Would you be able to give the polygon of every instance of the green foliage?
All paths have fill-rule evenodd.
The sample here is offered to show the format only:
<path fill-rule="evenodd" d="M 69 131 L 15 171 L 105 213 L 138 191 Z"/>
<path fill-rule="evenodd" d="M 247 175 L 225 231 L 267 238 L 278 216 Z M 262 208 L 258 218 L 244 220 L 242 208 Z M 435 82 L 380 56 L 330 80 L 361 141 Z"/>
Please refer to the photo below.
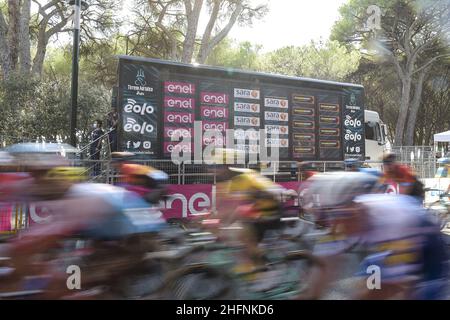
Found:
<path fill-rule="evenodd" d="M 40 81 L 39 82 L 15 75 L 7 81 L 0 83 L 0 124 L 0 140 L 8 144 L 21 141 L 32 141 L 45 137 L 46 141 L 66 140 L 69 135 L 70 91 L 70 77 L 64 76 L 58 77 L 52 80 Z M 86 143 L 93 121 L 98 118 L 103 119 L 110 108 L 110 92 L 102 86 L 80 79 L 78 107 L 78 129 L 82 142 Z"/>
<path fill-rule="evenodd" d="M 214 49 L 207 59 L 206 64 L 210 65 L 221 66 L 245 70 L 257 70 L 261 68 L 259 57 L 262 46 L 253 44 L 249 42 L 236 43 L 228 39 L 225 39 Z"/>
<path fill-rule="evenodd" d="M 312 42 L 308 45 L 301 47 L 285 47 L 268 54 L 265 60 L 264 66 L 264 70 L 270 72 L 296 76 L 299 76 L 330 80 L 340 81 L 345 79 L 347 75 L 357 70 L 360 58 L 360 53 L 355 50 L 350 51 L 336 41 L 328 41 L 324 43 Z"/>
<path fill-rule="evenodd" d="M 300 47 L 289 46 L 265 54 L 261 54 L 261 46 L 252 44 L 248 42 L 236 43 L 226 39 L 214 50 L 207 60 L 207 64 L 246 70 L 261 71 L 286 75 L 307 77 L 339 81 L 346 79 L 347 76 L 357 70 L 361 54 L 356 50 L 349 50 L 345 47 L 340 45 L 337 41 L 328 41 L 324 43 L 311 42 L 311 44 Z"/>

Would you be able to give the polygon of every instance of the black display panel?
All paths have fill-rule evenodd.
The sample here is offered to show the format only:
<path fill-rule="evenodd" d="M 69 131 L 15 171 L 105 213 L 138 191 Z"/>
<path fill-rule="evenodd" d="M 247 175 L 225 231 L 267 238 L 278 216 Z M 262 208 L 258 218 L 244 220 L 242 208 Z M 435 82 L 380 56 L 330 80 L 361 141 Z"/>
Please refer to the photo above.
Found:
<path fill-rule="evenodd" d="M 129 63 L 127 64 L 121 64 L 119 68 L 120 72 L 119 83 L 119 114 L 121 125 L 119 146 L 124 150 L 140 153 L 145 153 L 153 157 L 159 157 L 158 146 L 158 119 L 161 108 L 161 104 L 158 90 L 160 83 L 160 75 L 158 69 L 146 64 L 139 64 Z"/>
<path fill-rule="evenodd" d="M 264 129 L 266 133 L 264 144 L 269 150 L 273 146 L 278 147 L 280 161 L 303 161 L 307 160 L 338 161 L 348 157 L 364 158 L 364 125 L 363 88 L 359 86 L 242 72 L 237 73 L 211 68 L 190 66 L 155 60 L 121 58 L 119 68 L 119 110 L 121 122 L 120 144 L 123 150 L 146 153 L 153 158 L 170 159 L 172 151 L 177 148 L 192 155 L 201 153 L 208 145 L 229 146 L 257 156 L 261 155 L 259 130 Z M 182 144 L 171 139 L 175 133 L 191 142 Z M 204 136 L 207 130 L 216 130 L 217 136 Z"/>

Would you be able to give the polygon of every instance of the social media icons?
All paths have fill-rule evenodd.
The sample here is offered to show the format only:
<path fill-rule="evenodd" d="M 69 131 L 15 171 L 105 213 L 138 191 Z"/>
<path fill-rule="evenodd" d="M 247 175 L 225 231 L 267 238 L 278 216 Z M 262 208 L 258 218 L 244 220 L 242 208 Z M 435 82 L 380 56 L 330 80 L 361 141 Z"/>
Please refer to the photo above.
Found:
<path fill-rule="evenodd" d="M 152 144 L 151 141 L 132 141 L 130 140 L 126 142 L 126 145 L 127 149 L 140 149 L 141 147 L 144 149 L 148 150 L 152 148 Z"/>

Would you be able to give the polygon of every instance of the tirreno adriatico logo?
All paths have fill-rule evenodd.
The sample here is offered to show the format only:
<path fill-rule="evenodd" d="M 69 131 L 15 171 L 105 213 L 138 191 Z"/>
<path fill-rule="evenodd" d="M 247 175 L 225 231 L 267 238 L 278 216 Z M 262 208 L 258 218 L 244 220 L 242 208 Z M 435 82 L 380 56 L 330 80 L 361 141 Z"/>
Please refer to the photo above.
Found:
<path fill-rule="evenodd" d="M 142 86 L 146 86 L 147 84 L 146 80 L 145 79 L 145 73 L 143 69 L 141 68 L 140 68 L 137 73 L 135 83 L 135 85 Z"/>
<path fill-rule="evenodd" d="M 350 104 L 351 106 L 355 106 L 356 104 L 356 98 L 355 94 L 352 93 L 350 97 Z"/>

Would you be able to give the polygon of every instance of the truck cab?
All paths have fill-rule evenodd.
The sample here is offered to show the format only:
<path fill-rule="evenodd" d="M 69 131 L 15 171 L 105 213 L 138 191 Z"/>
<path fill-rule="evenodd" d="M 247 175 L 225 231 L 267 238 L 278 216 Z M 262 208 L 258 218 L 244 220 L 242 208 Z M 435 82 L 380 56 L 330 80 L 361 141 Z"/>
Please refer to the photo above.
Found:
<path fill-rule="evenodd" d="M 378 113 L 374 111 L 366 110 L 364 111 L 365 127 L 365 140 L 366 160 L 373 161 L 381 161 L 387 142 L 387 127 L 381 120 Z"/>

